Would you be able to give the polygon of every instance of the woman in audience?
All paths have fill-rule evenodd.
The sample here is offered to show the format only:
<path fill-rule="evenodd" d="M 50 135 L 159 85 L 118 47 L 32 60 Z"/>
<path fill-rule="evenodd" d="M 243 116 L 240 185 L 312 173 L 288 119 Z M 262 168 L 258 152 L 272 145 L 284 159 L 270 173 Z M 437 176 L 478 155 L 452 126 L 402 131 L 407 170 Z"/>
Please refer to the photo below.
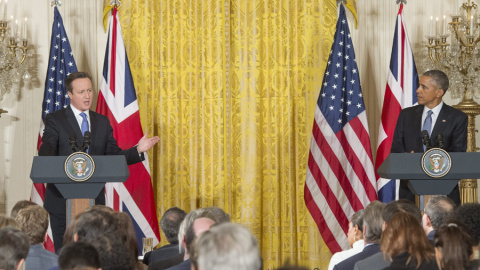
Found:
<path fill-rule="evenodd" d="M 5 216 L 6 215 L 0 215 L 0 229 L 3 228 L 8 227 L 12 227 L 18 229 L 20 229 L 20 227 L 19 225 L 13 218 Z"/>
<path fill-rule="evenodd" d="M 471 269 L 471 260 L 473 252 L 472 246 L 474 245 L 471 236 L 466 231 L 465 227 L 456 223 L 449 223 L 449 224 L 441 227 L 437 230 L 434 237 L 435 253 L 437 262 L 440 270 L 450 270 L 463 269 L 461 270 Z"/>
<path fill-rule="evenodd" d="M 363 232 L 363 216 L 364 210 L 362 209 L 354 214 L 351 219 L 349 223 L 349 227 L 347 235 L 349 246 L 353 248 L 335 253 L 332 257 L 329 265 L 328 270 L 332 270 L 335 265 L 352 256 L 362 251 L 364 247 Z"/>
<path fill-rule="evenodd" d="M 392 217 L 382 235 L 381 240 L 381 249 L 385 257 L 388 256 L 392 259 L 391 265 L 384 269 L 391 270 L 397 269 L 420 270 L 434 270 L 438 269 L 435 259 L 434 250 L 418 220 L 411 214 L 404 212 L 399 212 Z"/>

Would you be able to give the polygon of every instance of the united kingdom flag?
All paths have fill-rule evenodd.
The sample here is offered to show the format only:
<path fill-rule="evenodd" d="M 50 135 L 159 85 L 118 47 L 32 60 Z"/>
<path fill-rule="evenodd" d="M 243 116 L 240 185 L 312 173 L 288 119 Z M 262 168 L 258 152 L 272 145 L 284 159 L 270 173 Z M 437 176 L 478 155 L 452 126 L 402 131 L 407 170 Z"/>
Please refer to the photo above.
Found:
<path fill-rule="evenodd" d="M 118 19 L 117 7 L 115 6 L 109 19 L 108 38 L 104 63 L 103 76 L 97 104 L 96 111 L 108 117 L 114 130 L 114 136 L 120 148 L 127 149 L 137 144 L 143 134 L 140 120 L 138 103 L 120 26 Z M 157 245 L 160 240 L 160 236 L 149 167 L 148 157 L 145 152 L 145 162 L 129 165 L 130 176 L 125 183 L 110 183 L 106 185 L 106 204 L 116 210 L 129 213 L 132 218 L 139 242 L 139 250 L 142 250 L 142 237 L 153 238 L 153 246 Z"/>

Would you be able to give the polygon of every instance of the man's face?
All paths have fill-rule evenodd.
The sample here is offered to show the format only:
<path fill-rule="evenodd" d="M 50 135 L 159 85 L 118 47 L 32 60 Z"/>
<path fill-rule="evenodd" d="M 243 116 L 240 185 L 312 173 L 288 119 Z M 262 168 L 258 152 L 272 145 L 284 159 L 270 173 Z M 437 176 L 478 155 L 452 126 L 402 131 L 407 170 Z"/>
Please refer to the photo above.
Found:
<path fill-rule="evenodd" d="M 67 92 L 70 99 L 72 106 L 79 110 L 83 112 L 89 110 L 92 103 L 93 97 L 93 91 L 92 84 L 89 78 L 79 78 L 72 81 L 72 92 Z"/>
<path fill-rule="evenodd" d="M 422 76 L 420 79 L 420 85 L 416 91 L 418 100 L 418 104 L 423 105 L 430 109 L 432 109 L 437 106 L 441 102 L 444 91 L 437 86 L 431 77 L 427 76 Z"/>

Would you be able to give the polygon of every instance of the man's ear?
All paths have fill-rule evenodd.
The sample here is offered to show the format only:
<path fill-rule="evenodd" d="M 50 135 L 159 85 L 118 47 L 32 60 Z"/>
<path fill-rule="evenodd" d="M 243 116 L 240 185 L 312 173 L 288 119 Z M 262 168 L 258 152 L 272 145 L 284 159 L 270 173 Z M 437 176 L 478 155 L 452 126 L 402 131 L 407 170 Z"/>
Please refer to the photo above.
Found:
<path fill-rule="evenodd" d="M 78 235 L 76 232 L 73 237 L 73 241 L 76 242 L 78 241 Z"/>
<path fill-rule="evenodd" d="M 182 247 L 184 247 L 186 249 L 185 235 L 184 236 L 183 234 L 181 243 Z"/>
<path fill-rule="evenodd" d="M 47 242 L 48 238 L 48 232 L 46 232 L 44 236 L 44 238 L 43 243 Z"/>
<path fill-rule="evenodd" d="M 15 269 L 18 270 L 22 269 L 22 265 L 24 264 L 25 260 L 26 259 L 21 259 L 17 264 Z"/>
<path fill-rule="evenodd" d="M 428 215 L 424 214 L 425 215 L 426 225 L 426 226 L 431 227 L 432 227 L 430 217 L 429 219 Z"/>

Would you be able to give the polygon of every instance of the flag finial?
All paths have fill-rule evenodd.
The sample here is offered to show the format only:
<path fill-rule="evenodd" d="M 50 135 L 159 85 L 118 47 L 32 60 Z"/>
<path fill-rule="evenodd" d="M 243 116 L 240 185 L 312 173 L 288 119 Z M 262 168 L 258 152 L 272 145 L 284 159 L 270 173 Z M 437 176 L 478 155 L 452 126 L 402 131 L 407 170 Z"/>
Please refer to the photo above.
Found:
<path fill-rule="evenodd" d="M 407 0 L 396 0 L 396 4 L 402 4 L 406 5 L 407 4 Z"/>
<path fill-rule="evenodd" d="M 115 6 L 119 7 L 121 4 L 122 3 L 118 0 L 112 0 L 110 3 L 111 6 Z"/>
<path fill-rule="evenodd" d="M 53 0 L 52 2 L 51 0 L 51 7 L 55 6 L 60 7 L 61 7 L 62 4 L 61 1 L 57 0 Z"/>

